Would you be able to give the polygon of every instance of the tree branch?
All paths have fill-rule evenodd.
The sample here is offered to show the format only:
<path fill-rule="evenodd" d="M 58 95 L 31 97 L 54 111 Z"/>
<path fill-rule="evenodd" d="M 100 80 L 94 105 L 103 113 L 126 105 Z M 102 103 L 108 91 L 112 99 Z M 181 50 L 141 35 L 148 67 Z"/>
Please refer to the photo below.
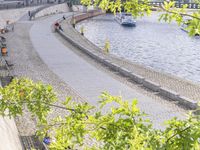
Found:
<path fill-rule="evenodd" d="M 200 18 L 198 17 L 196 17 L 192 15 L 185 13 L 180 13 L 168 10 L 163 7 L 163 5 L 159 6 L 156 6 L 160 8 L 164 11 L 169 13 L 176 14 L 183 16 L 186 16 L 194 18 L 198 20 L 200 20 Z"/>
<path fill-rule="evenodd" d="M 167 139 L 166 143 L 167 143 L 173 138 L 177 135 L 191 128 L 191 126 L 188 126 L 188 127 L 182 130 L 178 133 L 178 132 Z"/>
<path fill-rule="evenodd" d="M 61 106 L 53 104 L 50 104 L 45 102 L 41 102 L 41 103 L 54 107 L 66 110 L 70 111 L 79 112 L 74 109 L 68 108 Z M 13 102 L 9 103 L 11 102 L 5 102 L 9 105 L 9 104 L 13 104 L 16 105 L 16 103 L 11 103 Z M 21 104 L 27 104 L 27 102 L 23 102 L 25 101 L 21 102 Z M 35 103 L 38 101 L 31 101 L 31 103 Z M 80 113 L 81 113 L 81 112 L 80 111 Z"/>

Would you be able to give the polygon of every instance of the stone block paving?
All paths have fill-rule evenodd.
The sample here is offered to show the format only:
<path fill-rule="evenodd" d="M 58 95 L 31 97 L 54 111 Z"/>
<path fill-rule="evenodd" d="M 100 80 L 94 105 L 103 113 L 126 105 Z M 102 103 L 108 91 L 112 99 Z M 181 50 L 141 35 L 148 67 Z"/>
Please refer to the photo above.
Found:
<path fill-rule="evenodd" d="M 161 73 L 145 67 L 136 63 L 132 62 L 129 61 L 124 58 L 119 58 L 113 55 L 109 54 L 105 54 L 102 49 L 99 48 L 87 39 L 79 34 L 77 30 L 76 30 L 70 25 L 68 20 L 62 22 L 62 26 L 66 34 L 73 39 L 74 39 L 85 48 L 94 53 L 98 53 L 99 56 L 103 57 L 108 60 L 124 68 L 125 68 L 130 71 L 143 77 L 148 80 L 152 81 L 158 84 L 162 87 L 164 87 L 173 91 L 174 91 L 182 96 L 186 97 L 192 100 L 199 102 L 200 100 L 200 85 L 174 76 L 172 75 Z"/>
<path fill-rule="evenodd" d="M 59 105 L 68 96 L 72 97 L 74 101 L 79 102 L 80 102 L 85 99 L 83 98 L 73 89 L 68 85 L 61 79 L 51 71 L 48 67 L 40 58 L 34 48 L 29 37 L 29 31 L 32 25 L 31 23 L 24 23 L 18 22 L 15 27 L 15 32 L 13 33 L 9 33 L 7 36 L 8 49 L 10 50 L 9 58 L 6 58 L 11 62 L 14 64 L 13 69 L 14 74 L 18 77 L 26 77 L 31 79 L 35 81 L 41 81 L 46 84 L 49 84 L 53 86 L 58 96 L 59 100 Z M 36 128 L 35 124 L 36 120 L 32 118 L 28 111 L 24 111 L 24 116 L 16 118 L 16 123 L 21 136 L 25 136 L 34 135 L 36 130 Z M 55 115 L 61 115 L 65 113 L 67 113 L 54 108 L 54 113 L 51 114 L 51 117 L 55 117 Z"/>

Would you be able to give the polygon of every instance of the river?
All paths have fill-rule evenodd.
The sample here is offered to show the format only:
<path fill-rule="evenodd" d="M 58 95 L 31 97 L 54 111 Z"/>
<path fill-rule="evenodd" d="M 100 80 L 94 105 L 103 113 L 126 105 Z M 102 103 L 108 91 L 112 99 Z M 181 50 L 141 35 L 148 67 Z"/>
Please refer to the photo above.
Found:
<path fill-rule="evenodd" d="M 150 16 L 136 19 L 137 23 L 136 27 L 124 27 L 119 24 L 114 20 L 114 16 L 112 14 L 108 14 L 92 18 L 81 22 L 77 24 L 77 30 L 80 30 L 83 25 L 84 29 L 84 34 L 86 38 L 87 38 L 99 47 L 103 48 L 107 39 L 110 43 L 110 53 L 127 59 L 158 71 L 167 73 L 178 76 L 185 79 L 200 83 L 200 37 L 189 37 L 186 32 L 182 31 L 179 26 L 174 23 L 169 24 L 164 22 L 159 22 L 158 20 L 159 14 L 155 12 Z"/>

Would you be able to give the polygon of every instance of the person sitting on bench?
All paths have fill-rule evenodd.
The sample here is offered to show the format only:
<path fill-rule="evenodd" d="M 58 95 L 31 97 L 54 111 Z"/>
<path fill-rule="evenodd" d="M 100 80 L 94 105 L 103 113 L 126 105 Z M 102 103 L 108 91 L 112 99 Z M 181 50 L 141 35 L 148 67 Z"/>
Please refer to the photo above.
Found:
<path fill-rule="evenodd" d="M 55 24 L 55 28 L 60 30 L 63 31 L 62 27 L 61 26 L 57 21 Z"/>

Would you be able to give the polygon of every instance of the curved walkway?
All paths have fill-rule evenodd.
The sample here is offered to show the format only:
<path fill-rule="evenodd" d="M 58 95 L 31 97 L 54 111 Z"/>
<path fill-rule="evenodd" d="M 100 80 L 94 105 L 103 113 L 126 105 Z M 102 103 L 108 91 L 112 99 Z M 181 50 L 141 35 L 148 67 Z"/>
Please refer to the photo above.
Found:
<path fill-rule="evenodd" d="M 95 45 L 86 38 L 84 36 L 80 36 L 80 33 L 76 30 L 70 25 L 68 20 L 64 21 L 62 21 L 62 24 L 65 35 L 66 35 L 89 51 L 90 52 L 95 54 L 108 61 L 113 63 L 122 68 L 127 70 L 131 73 L 138 75 L 142 77 L 146 80 L 150 81 L 154 83 L 160 87 L 165 89 L 173 93 L 178 96 L 179 96 L 186 100 L 179 100 L 179 98 L 173 98 L 181 102 L 187 101 L 192 103 L 194 104 L 200 102 L 200 84 L 189 81 L 186 80 L 173 75 L 160 72 L 154 70 L 134 62 L 129 62 L 131 61 L 124 59 L 126 58 L 120 58 L 115 55 L 110 54 L 108 55 L 102 52 L 102 49 L 101 49 Z"/>
<path fill-rule="evenodd" d="M 138 99 L 139 104 L 138 105 L 141 109 L 141 110 L 146 112 L 154 123 L 155 127 L 159 127 L 164 121 L 171 118 L 175 116 L 182 118 L 185 116 L 185 111 L 177 106 L 173 105 L 169 102 L 164 104 L 137 91 L 138 90 L 133 89 L 110 76 L 107 73 L 100 70 L 89 63 L 79 56 L 74 53 L 70 48 L 64 45 L 57 39 L 52 31 L 51 26 L 58 18 L 62 17 L 62 15 L 55 15 L 47 18 L 36 21 L 35 22 L 30 31 L 30 38 L 35 49 L 38 53 L 43 61 L 47 64 L 50 69 L 75 90 L 90 103 L 97 106 L 98 98 L 102 91 L 107 91 L 113 95 L 121 95 L 125 99 L 131 100 L 135 98 Z M 70 16 L 70 13 L 66 14 Z"/>

